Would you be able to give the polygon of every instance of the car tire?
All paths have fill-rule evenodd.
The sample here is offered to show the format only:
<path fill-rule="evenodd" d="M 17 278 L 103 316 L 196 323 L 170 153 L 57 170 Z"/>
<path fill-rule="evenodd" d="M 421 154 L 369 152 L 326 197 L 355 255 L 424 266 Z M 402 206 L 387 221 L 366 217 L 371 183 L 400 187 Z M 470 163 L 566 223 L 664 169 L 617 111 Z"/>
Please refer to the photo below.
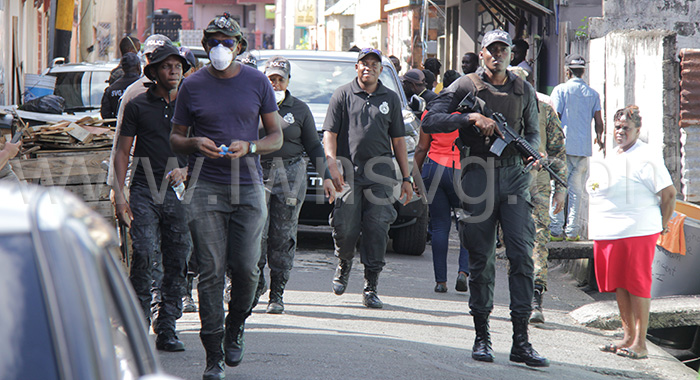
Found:
<path fill-rule="evenodd" d="M 392 230 L 392 247 L 395 253 L 416 256 L 422 255 L 426 248 L 428 221 L 429 223 L 429 214 L 426 206 L 425 211 L 416 219 L 416 223 L 408 226 Z"/>

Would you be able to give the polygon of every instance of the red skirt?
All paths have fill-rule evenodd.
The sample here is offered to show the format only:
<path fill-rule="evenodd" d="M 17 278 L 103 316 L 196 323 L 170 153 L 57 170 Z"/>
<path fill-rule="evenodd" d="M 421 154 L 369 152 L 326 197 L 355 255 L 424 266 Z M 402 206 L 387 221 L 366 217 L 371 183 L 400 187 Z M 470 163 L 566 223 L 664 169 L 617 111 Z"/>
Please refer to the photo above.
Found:
<path fill-rule="evenodd" d="M 615 292 L 617 288 L 622 288 L 636 296 L 644 298 L 651 298 L 652 266 L 656 244 L 659 233 L 651 235 L 625 238 L 613 240 L 594 240 L 594 261 L 596 278 L 600 292 Z"/>

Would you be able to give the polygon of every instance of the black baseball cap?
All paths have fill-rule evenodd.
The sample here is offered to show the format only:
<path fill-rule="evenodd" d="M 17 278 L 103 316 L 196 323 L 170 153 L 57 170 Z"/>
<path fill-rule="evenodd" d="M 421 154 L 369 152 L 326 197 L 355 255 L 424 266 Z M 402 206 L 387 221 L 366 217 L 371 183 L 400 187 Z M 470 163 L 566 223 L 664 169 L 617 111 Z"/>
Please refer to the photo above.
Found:
<path fill-rule="evenodd" d="M 490 31 L 485 34 L 482 40 L 481 47 L 486 48 L 492 44 L 498 42 L 502 42 L 508 46 L 512 46 L 512 41 L 511 37 L 509 33 L 503 30 L 499 29 L 495 29 Z"/>
<path fill-rule="evenodd" d="M 178 49 L 181 56 L 186 59 L 190 66 L 192 67 L 196 67 L 198 62 L 197 59 L 194 54 L 189 48 L 185 47 L 179 47 Z"/>
<path fill-rule="evenodd" d="M 382 53 L 380 50 L 372 48 L 364 48 L 360 50 L 357 61 L 359 62 L 361 60 L 367 56 L 371 54 L 375 54 L 381 63 L 382 57 Z"/>
<path fill-rule="evenodd" d="M 154 34 L 149 36 L 144 43 L 144 54 L 148 55 L 154 51 L 157 47 L 162 46 L 166 44 L 172 44 L 172 42 L 167 36 L 160 34 Z"/>
<path fill-rule="evenodd" d="M 265 67 L 264 74 L 269 77 L 271 75 L 276 74 L 281 76 L 285 78 L 290 78 L 291 68 L 290 62 L 285 58 L 281 56 L 276 56 L 269 58 L 266 62 Z"/>
<path fill-rule="evenodd" d="M 237 57 L 236 56 L 236 60 L 243 64 L 244 64 L 257 69 L 257 59 L 251 52 L 247 52 L 244 54 L 242 54 Z"/>
<path fill-rule="evenodd" d="M 399 78 L 403 81 L 407 81 L 411 82 L 415 84 L 425 84 L 425 76 L 422 70 L 418 69 L 410 69 L 402 76 Z"/>

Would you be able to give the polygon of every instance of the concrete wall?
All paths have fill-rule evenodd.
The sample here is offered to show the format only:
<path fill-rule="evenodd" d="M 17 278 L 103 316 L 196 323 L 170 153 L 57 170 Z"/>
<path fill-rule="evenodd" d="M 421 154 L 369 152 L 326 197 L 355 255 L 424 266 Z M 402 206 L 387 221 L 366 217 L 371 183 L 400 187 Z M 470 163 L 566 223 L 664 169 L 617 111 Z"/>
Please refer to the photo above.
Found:
<path fill-rule="evenodd" d="M 700 2 L 693 0 L 606 0 L 603 5 L 603 11 L 604 19 L 597 18 L 590 21 L 591 36 L 595 38 L 601 37 L 612 31 L 626 29 L 652 30 L 657 29 L 674 31 L 677 35 L 677 49 L 697 47 L 700 34 L 700 25 L 698 21 L 700 17 Z"/>
<path fill-rule="evenodd" d="M 677 188 L 680 189 L 680 133 L 678 121 L 679 75 L 676 54 L 675 33 L 670 31 L 625 31 L 611 33 L 602 38 L 591 41 L 590 48 L 591 61 L 589 65 L 591 86 L 601 94 L 601 102 L 606 129 L 606 148 L 609 153 L 614 149 L 613 126 L 613 117 L 616 110 L 631 104 L 639 106 L 642 119 L 642 126 L 640 139 L 663 152 L 666 164 Z"/>

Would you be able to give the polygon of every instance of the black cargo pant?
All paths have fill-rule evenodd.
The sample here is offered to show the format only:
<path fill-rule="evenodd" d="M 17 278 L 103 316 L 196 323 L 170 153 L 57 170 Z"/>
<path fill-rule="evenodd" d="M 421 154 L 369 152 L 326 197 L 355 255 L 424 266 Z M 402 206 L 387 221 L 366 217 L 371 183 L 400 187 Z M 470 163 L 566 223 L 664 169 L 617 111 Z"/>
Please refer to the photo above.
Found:
<path fill-rule="evenodd" d="M 131 224 L 130 232 L 132 240 L 133 254 L 130 277 L 131 282 L 145 316 L 149 319 L 150 313 L 152 275 L 154 255 L 157 251 L 161 251 L 164 271 L 161 287 L 162 302 L 158 305 L 157 318 L 154 322 L 153 329 L 156 334 L 175 332 L 175 322 L 182 314 L 182 303 L 181 298 L 184 292 L 187 259 L 191 248 L 185 208 L 169 186 L 161 202 L 154 199 L 147 185 L 133 182 L 130 191 L 130 205 L 134 219 Z"/>
<path fill-rule="evenodd" d="M 534 288 L 532 251 L 534 239 L 534 226 L 529 189 L 531 178 L 530 173 L 522 173 L 522 159 L 515 157 L 504 166 L 495 167 L 478 158 L 479 163 L 464 164 L 474 157 L 463 160 L 461 186 L 464 193 L 460 194 L 464 211 L 470 216 L 461 222 L 460 235 L 462 246 L 469 250 L 470 284 L 470 308 L 473 314 L 489 315 L 493 308 L 493 297 L 495 278 L 495 251 L 498 221 L 500 221 L 504 235 L 507 257 L 510 264 L 509 274 L 510 308 L 512 317 L 529 317 Z"/>
<path fill-rule="evenodd" d="M 267 262 L 270 269 L 270 277 L 280 276 L 287 278 L 292 268 L 297 244 L 297 230 L 299 216 L 307 186 L 306 167 L 306 161 L 301 157 L 288 160 L 276 159 L 269 162 L 261 162 L 263 169 L 263 177 L 265 181 L 268 216 L 263 231 L 261 249 L 262 254 L 258 266 L 262 272 Z"/>
<path fill-rule="evenodd" d="M 393 206 L 394 199 L 391 186 L 378 183 L 362 184 L 356 182 L 351 184 L 351 189 L 335 200 L 334 208 L 329 219 L 330 224 L 333 228 L 333 236 L 335 244 L 335 256 L 343 260 L 352 260 L 358 239 L 362 233 L 362 241 L 360 247 L 361 260 L 366 270 L 379 273 L 385 264 L 385 257 L 389 228 L 396 218 L 397 213 Z"/>

